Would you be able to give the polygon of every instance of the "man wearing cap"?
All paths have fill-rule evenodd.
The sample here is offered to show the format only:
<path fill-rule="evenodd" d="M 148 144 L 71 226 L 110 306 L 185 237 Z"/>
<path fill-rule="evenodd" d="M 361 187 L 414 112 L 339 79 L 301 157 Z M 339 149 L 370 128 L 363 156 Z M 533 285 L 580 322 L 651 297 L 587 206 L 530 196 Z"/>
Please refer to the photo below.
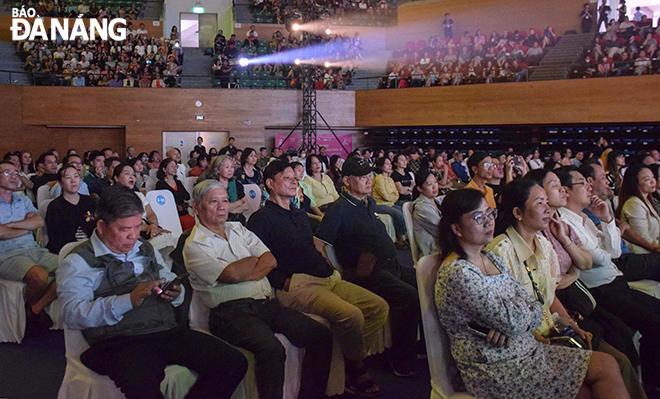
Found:
<path fill-rule="evenodd" d="M 353 393 L 371 395 L 378 393 L 379 389 L 368 374 L 363 362 L 367 355 L 367 350 L 375 342 L 378 333 L 386 321 L 389 308 L 385 300 L 368 290 L 343 280 L 339 272 L 333 268 L 316 248 L 309 219 L 305 211 L 291 207 L 289 200 L 297 195 L 297 182 L 292 167 L 283 160 L 274 160 L 264 169 L 264 181 L 270 197 L 264 206 L 250 217 L 247 228 L 255 233 L 272 252 L 277 261 L 277 267 L 268 273 L 268 280 L 277 290 L 277 297 L 282 305 L 301 311 L 321 316 L 330 322 L 332 328 L 338 339 L 346 361 L 346 369 L 349 379 L 346 386 Z"/>
<path fill-rule="evenodd" d="M 401 267 L 396 258 L 396 247 L 386 231 L 385 227 L 376 214 L 376 202 L 370 195 L 372 188 L 371 168 L 367 162 L 357 157 L 351 157 L 345 162 L 342 169 L 343 181 L 346 189 L 334 203 L 330 205 L 315 235 L 317 248 L 321 253 L 325 253 L 324 247 L 329 244 L 334 246 L 339 262 L 344 267 L 344 278 L 365 288 L 385 299 L 391 309 L 389 314 L 392 337 L 392 350 L 390 361 L 395 375 L 403 377 L 413 376 L 412 363 L 416 356 L 415 349 L 420 312 L 415 272 L 413 268 Z"/>

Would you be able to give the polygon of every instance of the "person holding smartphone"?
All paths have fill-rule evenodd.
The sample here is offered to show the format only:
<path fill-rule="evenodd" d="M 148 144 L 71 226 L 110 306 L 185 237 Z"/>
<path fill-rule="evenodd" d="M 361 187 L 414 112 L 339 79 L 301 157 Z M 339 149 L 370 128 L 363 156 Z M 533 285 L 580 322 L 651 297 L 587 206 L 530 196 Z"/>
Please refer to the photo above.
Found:
<path fill-rule="evenodd" d="M 502 258 L 485 248 L 493 239 L 497 211 L 489 206 L 481 192 L 471 189 L 449 192 L 441 206 L 442 217 L 439 227 L 441 254 L 435 295 L 439 321 L 449 335 L 452 353 L 468 392 L 478 398 L 586 398 L 590 397 L 609 398 L 629 398 L 615 361 L 610 355 L 560 346 L 548 346 L 536 341 L 531 333 L 542 323 L 542 307 L 513 276 Z M 489 330 L 485 337 L 473 333 L 469 325 L 473 321 Z"/>
<path fill-rule="evenodd" d="M 127 398 L 150 398 L 163 397 L 160 389 L 165 367 L 171 364 L 181 365 L 197 373 L 197 380 L 188 393 L 187 398 L 218 398 L 229 399 L 247 371 L 247 359 L 237 349 L 206 334 L 191 330 L 186 326 L 177 324 L 174 308 L 183 303 L 182 286 L 173 283 L 163 290 L 159 285 L 176 278 L 159 253 L 146 241 L 139 239 L 142 222 L 143 205 L 139 198 L 128 187 L 118 186 L 103 190 L 96 212 L 97 226 L 90 238 L 74 248 L 57 269 L 57 292 L 62 304 L 62 316 L 69 329 L 80 330 L 90 346 L 80 357 L 81 362 L 90 369 L 113 380 Z"/>

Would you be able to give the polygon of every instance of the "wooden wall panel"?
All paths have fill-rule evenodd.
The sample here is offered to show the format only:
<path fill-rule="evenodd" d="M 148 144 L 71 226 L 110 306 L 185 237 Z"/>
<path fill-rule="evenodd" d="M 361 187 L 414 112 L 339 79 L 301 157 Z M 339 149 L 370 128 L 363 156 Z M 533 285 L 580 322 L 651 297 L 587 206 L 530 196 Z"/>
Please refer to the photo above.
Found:
<path fill-rule="evenodd" d="M 549 124 L 644 122 L 659 122 L 658 105 L 660 101 L 660 75 L 650 76 L 618 77 L 598 79 L 585 79 L 464 86 L 363 91 L 356 92 L 356 126 L 372 126 L 490 125 L 519 124 Z"/>
<path fill-rule="evenodd" d="M 453 32 L 455 37 L 468 30 L 473 34 L 476 29 L 481 29 L 485 35 L 489 35 L 493 31 L 501 32 L 505 30 L 527 30 L 531 28 L 544 29 L 548 26 L 553 26 L 557 34 L 562 35 L 569 30 L 580 31 L 580 19 L 579 15 L 584 6 L 585 0 L 554 0 L 550 2 L 542 0 L 431 0 L 409 2 L 400 6 L 398 10 L 398 28 L 392 32 L 388 39 L 389 48 L 393 49 L 402 48 L 406 40 L 428 40 L 429 36 L 437 34 L 443 37 L 442 21 L 445 13 L 450 13 L 454 23 Z"/>
<path fill-rule="evenodd" d="M 272 141 L 266 142 L 264 127 L 293 126 L 301 119 L 301 92 L 285 90 L 154 89 L 95 88 L 12 86 L 0 86 L 0 119 L 7 122 L 0 127 L 0 150 L 13 148 L 19 143 L 29 140 L 47 126 L 56 127 L 106 127 L 125 128 L 125 146 L 135 146 L 139 152 L 162 148 L 162 131 L 227 131 L 236 138 L 236 146 L 272 147 Z M 350 91 L 318 91 L 317 107 L 332 126 L 355 127 L 355 93 Z M 204 115 L 205 121 L 195 121 L 195 115 Z M 200 107 L 196 107 L 196 100 L 202 103 Z"/>

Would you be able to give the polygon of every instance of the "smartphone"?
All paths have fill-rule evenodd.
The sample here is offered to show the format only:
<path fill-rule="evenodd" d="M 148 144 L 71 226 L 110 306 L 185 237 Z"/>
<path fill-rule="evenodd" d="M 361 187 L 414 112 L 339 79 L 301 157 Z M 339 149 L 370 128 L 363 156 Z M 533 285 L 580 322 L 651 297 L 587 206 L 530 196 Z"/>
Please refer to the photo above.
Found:
<path fill-rule="evenodd" d="M 551 344 L 562 344 L 566 346 L 574 347 L 582 349 L 588 349 L 585 343 L 580 339 L 579 340 L 574 337 L 568 336 L 559 336 L 555 337 L 548 338 Z"/>
<path fill-rule="evenodd" d="M 472 321 L 468 323 L 468 330 L 469 330 L 473 333 L 479 336 L 486 337 L 490 331 L 490 329 L 479 324 L 473 321 Z"/>
<path fill-rule="evenodd" d="M 172 280 L 164 283 L 159 286 L 161 287 L 159 287 L 163 292 L 168 290 L 172 285 L 180 285 L 184 282 L 188 280 L 189 274 L 190 273 L 185 272 Z"/>

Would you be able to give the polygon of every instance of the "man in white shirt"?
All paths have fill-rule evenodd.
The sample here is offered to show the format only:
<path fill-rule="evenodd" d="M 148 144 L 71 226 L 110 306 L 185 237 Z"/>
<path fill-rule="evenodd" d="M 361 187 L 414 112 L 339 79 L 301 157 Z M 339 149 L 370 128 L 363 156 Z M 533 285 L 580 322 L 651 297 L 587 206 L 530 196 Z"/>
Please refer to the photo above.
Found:
<path fill-rule="evenodd" d="M 183 252 L 184 263 L 189 272 L 192 286 L 207 307 L 212 308 L 209 322 L 210 332 L 233 345 L 246 349 L 253 353 L 256 361 L 255 370 L 256 381 L 260 399 L 281 399 L 283 395 L 285 352 L 284 348 L 274 334 L 282 333 L 296 346 L 306 350 L 302 366 L 301 386 L 298 397 L 314 399 L 324 397 L 329 374 L 332 349 L 332 334 L 328 328 L 299 312 L 281 305 L 275 299 L 271 299 L 272 289 L 267 276 L 277 265 L 275 258 L 257 236 L 237 222 L 227 222 L 229 199 L 224 187 L 217 180 L 205 180 L 194 187 L 192 206 L 199 219 L 186 242 Z"/>
<path fill-rule="evenodd" d="M 633 281 L 629 275 L 639 274 L 633 270 L 624 277 L 624 273 L 619 269 L 613 260 L 621 257 L 621 237 L 619 229 L 607 203 L 592 194 L 591 185 L 584 176 L 572 167 L 558 169 L 557 174 L 566 190 L 568 198 L 566 207 L 559 209 L 560 219 L 572 227 L 581 240 L 583 248 L 589 252 L 593 259 L 593 269 L 580 271 L 580 278 L 588 288 L 600 306 L 622 319 L 628 326 L 641 332 L 641 358 L 644 383 L 649 387 L 660 387 L 660 324 L 660 300 L 629 287 L 627 281 Z M 586 208 L 590 209 L 593 214 L 602 220 L 600 231 L 582 210 Z M 625 268 L 634 268 L 636 262 L 625 262 Z"/>
<path fill-rule="evenodd" d="M 178 164 L 177 171 L 177 179 L 184 183 L 186 175 L 186 169 L 185 165 L 181 161 L 181 154 L 178 149 L 173 147 L 166 152 L 166 156 L 174 160 Z"/>

